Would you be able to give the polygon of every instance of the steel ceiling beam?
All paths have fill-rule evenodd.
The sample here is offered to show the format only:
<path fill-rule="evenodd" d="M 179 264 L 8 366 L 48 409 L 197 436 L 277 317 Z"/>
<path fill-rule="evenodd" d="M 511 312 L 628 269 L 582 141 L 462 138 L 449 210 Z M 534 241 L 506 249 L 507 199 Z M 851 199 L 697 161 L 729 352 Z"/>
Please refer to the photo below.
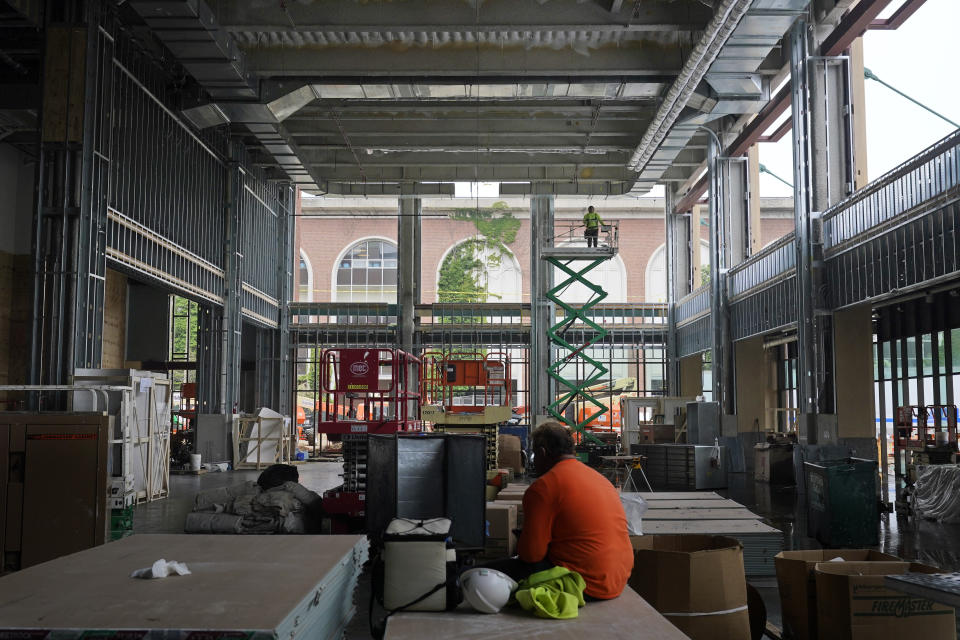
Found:
<path fill-rule="evenodd" d="M 883 19 L 874 19 L 870 24 L 868 30 L 896 30 L 911 16 L 921 7 L 924 5 L 926 0 L 906 0 L 889 18 Z"/>
<path fill-rule="evenodd" d="M 528 118 L 535 113 L 537 120 L 562 120 L 591 117 L 594 107 L 579 99 L 575 105 L 568 101 L 554 100 L 550 102 L 494 104 L 478 104 L 467 102 L 443 103 L 394 102 L 387 104 L 382 103 L 374 105 L 359 101 L 339 102 L 338 106 L 342 109 L 343 118 L 368 121 L 387 120 L 393 121 L 398 120 L 411 121 L 428 120 L 435 121 L 439 118 L 455 121 L 502 121 L 512 118 Z M 614 101 L 604 102 L 602 116 L 603 120 L 617 120 L 632 121 L 652 114 L 656 107 L 651 103 L 639 103 L 619 104 Z M 317 103 L 304 107 L 288 120 L 308 120 L 322 118 L 329 108 L 322 103 Z"/>
<path fill-rule="evenodd" d="M 578 163 L 564 164 L 509 164 L 501 162 L 473 163 L 455 163 L 450 161 L 428 165 L 405 164 L 401 165 L 388 165 L 364 163 L 362 175 L 359 169 L 351 160 L 348 165 L 345 158 L 342 164 L 307 165 L 318 184 L 322 181 L 355 182 L 359 183 L 385 181 L 428 182 L 476 181 L 516 182 L 521 181 L 568 181 L 588 183 L 617 181 L 633 183 L 635 174 L 621 166 L 611 165 L 598 166 Z"/>
<path fill-rule="evenodd" d="M 485 121 L 483 127 L 477 127 L 477 122 L 468 118 L 457 120 L 447 120 L 441 113 L 434 119 L 424 119 L 410 120 L 400 117 L 393 120 L 368 120 L 351 116 L 345 109 L 340 114 L 341 121 L 350 124 L 350 134 L 369 139 L 378 135 L 402 134 L 412 137 L 423 135 L 465 135 L 470 136 L 499 135 L 570 135 L 585 134 L 590 131 L 591 123 L 588 118 L 524 121 L 519 118 Z M 592 129 L 594 135 L 612 135 L 637 136 L 642 135 L 645 123 L 649 118 L 649 114 L 637 114 L 632 121 L 620 120 L 613 121 L 601 118 Z M 289 134 L 295 137 L 314 136 L 334 133 L 338 129 L 328 118 L 304 120 L 298 117 L 286 120 L 284 124 Z"/>
<path fill-rule="evenodd" d="M 698 0 L 682 0 L 645 3 L 642 12 L 632 19 L 626 11 L 612 11 L 606 0 L 552 0 L 547 4 L 539 0 L 485 0 L 481 3 L 461 1 L 445 2 L 442 10 L 438 10 L 436 2 L 417 0 L 401 3 L 361 2 L 339 3 L 301 2 L 273 3 L 251 3 L 232 0 L 207 0 L 221 24 L 230 31 L 284 32 L 323 31 L 396 33 L 419 31 L 528 31 L 567 30 L 668 31 L 700 29 L 712 16 L 710 9 Z M 632 13 L 632 3 L 627 10 Z"/>
<path fill-rule="evenodd" d="M 648 42 L 631 41 L 618 46 L 604 46 L 589 50 L 589 55 L 581 55 L 569 49 L 502 47 L 489 45 L 469 46 L 410 47 L 406 48 L 349 46 L 339 47 L 249 47 L 244 49 L 248 70 L 261 77 L 308 76 L 318 81 L 328 77 L 359 76 L 366 78 L 389 78 L 397 74 L 422 78 L 484 76 L 508 77 L 522 82 L 528 76 L 553 76 L 567 78 L 618 76 L 626 78 L 659 78 L 677 75 L 693 42 L 685 38 L 670 45 L 653 39 Z"/>

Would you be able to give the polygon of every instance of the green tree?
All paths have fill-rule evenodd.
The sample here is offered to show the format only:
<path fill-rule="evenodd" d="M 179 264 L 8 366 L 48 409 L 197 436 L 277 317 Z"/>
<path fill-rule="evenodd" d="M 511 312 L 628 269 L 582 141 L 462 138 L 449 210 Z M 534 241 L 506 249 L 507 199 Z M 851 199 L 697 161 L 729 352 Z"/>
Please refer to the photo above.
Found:
<path fill-rule="evenodd" d="M 449 252 L 440 268 L 438 284 L 438 301 L 452 303 L 473 303 L 486 301 L 488 294 L 483 275 L 486 266 L 482 258 L 483 253 L 482 242 L 475 239 L 462 243 Z"/>
<path fill-rule="evenodd" d="M 512 214 L 506 202 L 498 201 L 489 208 L 458 208 L 450 216 L 452 220 L 471 221 L 477 231 L 477 237 L 460 244 L 449 253 L 440 268 L 438 284 L 438 298 L 439 302 L 467 303 L 486 302 L 490 295 L 486 285 L 485 271 L 500 265 L 502 256 L 509 254 L 508 245 L 514 242 L 521 223 Z"/>

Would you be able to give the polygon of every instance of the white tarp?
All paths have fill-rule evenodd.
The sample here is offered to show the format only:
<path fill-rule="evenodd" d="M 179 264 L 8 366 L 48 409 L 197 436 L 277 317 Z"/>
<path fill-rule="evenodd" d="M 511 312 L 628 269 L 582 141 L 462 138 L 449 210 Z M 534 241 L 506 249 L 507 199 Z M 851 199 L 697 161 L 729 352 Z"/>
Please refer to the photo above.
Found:
<path fill-rule="evenodd" d="M 916 513 L 921 517 L 942 522 L 960 522 L 960 465 L 919 465 L 917 469 L 917 480 L 915 484 L 914 496 Z"/>

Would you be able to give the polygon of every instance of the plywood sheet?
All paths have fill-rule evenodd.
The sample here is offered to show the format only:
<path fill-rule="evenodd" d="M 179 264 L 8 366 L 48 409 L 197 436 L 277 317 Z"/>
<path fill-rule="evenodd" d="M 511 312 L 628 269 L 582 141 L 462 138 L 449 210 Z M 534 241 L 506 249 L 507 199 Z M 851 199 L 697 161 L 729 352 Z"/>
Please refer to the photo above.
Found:
<path fill-rule="evenodd" d="M 642 527 L 645 535 L 676 534 L 733 535 L 742 534 L 782 534 L 778 530 L 757 520 L 661 520 L 650 521 L 645 518 Z"/>
<path fill-rule="evenodd" d="M 0 628 L 87 629 L 144 629 L 275 630 L 299 603 L 313 597 L 318 585 L 344 562 L 353 562 L 354 549 L 365 542 L 362 536 L 246 536 L 138 535 L 74 554 L 0 578 Z M 186 562 L 193 574 L 157 580 L 141 580 L 128 577 L 133 570 L 149 566 L 159 558 Z"/>
<path fill-rule="evenodd" d="M 400 613 L 389 618 L 385 638 L 391 640 L 421 640 L 425 638 L 444 639 L 448 638 L 486 640 L 523 638 L 529 640 L 545 639 L 578 640 L 589 638 L 608 640 L 643 638 L 647 640 L 679 640 L 688 638 L 628 587 L 619 598 L 607 601 L 590 603 L 580 609 L 578 618 L 570 620 L 544 620 L 513 606 L 496 615 L 480 614 L 464 605 L 452 612 L 420 612 Z"/>
<path fill-rule="evenodd" d="M 702 500 L 647 500 L 648 509 L 652 510 L 673 509 L 683 508 L 684 509 L 743 509 L 744 505 L 732 500 L 726 499 L 704 499 Z"/>
<path fill-rule="evenodd" d="M 673 520 L 758 520 L 760 517 L 744 508 L 736 509 L 718 509 L 675 508 L 671 509 L 650 509 L 643 516 L 643 522 Z"/>
<path fill-rule="evenodd" d="M 694 491 L 686 492 L 681 491 L 677 492 L 640 492 L 641 496 L 647 501 L 660 500 L 692 500 L 715 499 L 722 499 L 718 493 L 706 491 Z"/>

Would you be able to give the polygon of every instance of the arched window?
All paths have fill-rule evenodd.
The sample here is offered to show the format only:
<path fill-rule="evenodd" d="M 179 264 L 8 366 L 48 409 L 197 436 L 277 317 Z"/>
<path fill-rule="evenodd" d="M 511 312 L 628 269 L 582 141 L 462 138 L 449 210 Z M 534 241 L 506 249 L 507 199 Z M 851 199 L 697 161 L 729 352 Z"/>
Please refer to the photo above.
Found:
<path fill-rule="evenodd" d="M 489 247 L 481 237 L 460 241 L 444 253 L 438 264 L 436 300 L 440 302 L 520 302 L 522 298 L 522 270 L 514 254 L 507 247 Z"/>
<path fill-rule="evenodd" d="M 666 302 L 665 245 L 661 244 L 654 252 L 648 262 L 645 274 L 645 288 L 644 301 L 650 303 L 661 303 Z M 703 284 L 703 280 L 708 272 L 709 258 L 709 243 L 701 239 L 701 253 L 700 258 L 701 272 L 695 280 L 694 287 L 698 288 Z"/>
<path fill-rule="evenodd" d="M 393 242 L 383 239 L 367 239 L 355 243 L 342 255 L 335 269 L 335 300 L 339 302 L 397 302 L 397 246 Z"/>
<path fill-rule="evenodd" d="M 313 276 L 312 267 L 306 253 L 301 249 L 299 253 L 297 301 L 308 302 L 313 301 Z"/>

